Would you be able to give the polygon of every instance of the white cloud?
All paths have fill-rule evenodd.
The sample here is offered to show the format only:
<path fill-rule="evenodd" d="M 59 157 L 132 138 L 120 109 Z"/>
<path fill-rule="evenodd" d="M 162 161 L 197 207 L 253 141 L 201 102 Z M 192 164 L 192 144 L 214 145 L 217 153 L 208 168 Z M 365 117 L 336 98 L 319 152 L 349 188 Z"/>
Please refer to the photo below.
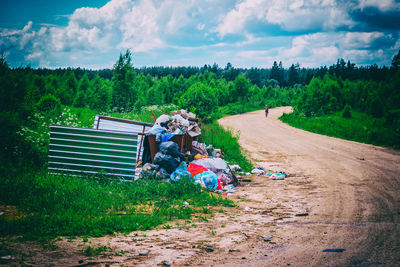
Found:
<path fill-rule="evenodd" d="M 269 7 L 269 1 L 265 0 L 246 0 L 239 3 L 223 18 L 223 22 L 216 27 L 215 31 L 218 32 L 221 37 L 225 36 L 227 34 L 234 33 L 238 33 L 242 32 L 248 19 L 254 17 L 261 19 L 266 16 L 265 15 L 266 10 L 264 9 Z"/>
<path fill-rule="evenodd" d="M 345 26 L 352 27 L 354 24 L 347 13 L 346 6 L 338 3 L 332 0 L 298 0 L 294 1 L 286 0 L 246 0 L 236 5 L 224 18 L 221 24 L 216 27 L 216 31 L 222 37 L 231 33 L 241 33 L 245 28 L 247 23 L 255 20 L 261 23 L 266 23 L 279 25 L 283 29 L 289 31 L 299 31 L 320 29 L 325 30 L 333 30 L 341 26 Z"/>
<path fill-rule="evenodd" d="M 363 49 L 370 48 L 372 42 L 373 42 L 385 36 L 382 32 L 349 32 L 345 34 L 343 41 L 343 46 L 347 48 L 351 48 L 356 49 L 354 48 Z"/>
<path fill-rule="evenodd" d="M 400 3 L 396 2 L 398 1 L 388 0 L 359 0 L 358 8 L 359 8 L 362 10 L 367 7 L 374 7 L 379 9 L 382 11 L 387 11 L 400 8 Z"/>
<path fill-rule="evenodd" d="M 205 24 L 201 23 L 199 24 L 198 24 L 196 28 L 201 31 L 202 30 L 204 30 L 205 26 Z"/>
<path fill-rule="evenodd" d="M 23 34 L 29 31 L 32 27 L 32 21 L 29 21 L 23 28 L 22 30 L 11 30 L 5 29 L 1 32 L 0 33 L 0 37 L 10 37 Z"/>
<path fill-rule="evenodd" d="M 325 65 L 329 65 L 333 63 L 339 58 L 343 58 L 346 60 L 350 60 L 358 64 L 361 62 L 370 61 L 374 58 L 381 59 L 385 57 L 382 49 L 375 47 L 374 43 L 392 38 L 395 43 L 395 41 L 393 37 L 380 32 L 371 32 L 367 33 L 363 32 L 327 32 L 325 33 L 318 33 L 299 36 L 293 38 L 291 47 L 287 49 L 281 50 L 279 57 L 285 60 L 301 62 L 303 66 L 314 67 L 325 64 Z M 378 61 L 382 63 L 384 61 Z"/>

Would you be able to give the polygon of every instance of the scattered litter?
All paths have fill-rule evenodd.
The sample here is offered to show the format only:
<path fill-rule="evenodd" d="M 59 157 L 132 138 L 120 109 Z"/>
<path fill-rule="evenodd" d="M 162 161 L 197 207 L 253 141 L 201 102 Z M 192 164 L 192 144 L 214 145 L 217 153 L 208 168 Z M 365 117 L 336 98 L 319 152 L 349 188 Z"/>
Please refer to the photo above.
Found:
<path fill-rule="evenodd" d="M 240 249 L 229 249 L 229 252 L 240 252 Z"/>
<path fill-rule="evenodd" d="M 265 242 L 267 242 L 271 241 L 271 240 L 273 236 L 271 235 L 263 235 L 262 238 L 263 238 Z"/>
<path fill-rule="evenodd" d="M 171 266 L 171 264 L 167 262 L 163 261 L 165 262 L 162 262 L 162 265 L 165 266 Z"/>
<path fill-rule="evenodd" d="M 261 214 L 265 214 L 263 215 L 268 214 L 272 214 L 272 210 L 266 210 L 261 212 L 263 213 Z"/>
<path fill-rule="evenodd" d="M 241 182 L 250 182 L 253 180 L 245 178 L 244 179 L 240 179 Z"/>
<path fill-rule="evenodd" d="M 365 160 L 365 158 L 363 157 L 357 157 L 357 159 L 361 160 Z"/>
<path fill-rule="evenodd" d="M 252 174 L 263 175 L 265 174 L 265 171 L 263 169 L 259 169 L 262 167 L 258 167 L 254 169 L 251 171 Z"/>
<path fill-rule="evenodd" d="M 240 166 L 236 164 L 234 165 L 229 165 L 230 169 L 234 172 L 237 171 L 241 171 L 242 170 Z"/>
<path fill-rule="evenodd" d="M 232 193 L 236 191 L 235 190 L 236 187 L 231 184 L 230 184 L 226 186 L 222 189 L 228 193 Z"/>
<path fill-rule="evenodd" d="M 346 250 L 344 249 L 325 249 L 321 252 L 343 252 Z"/>
<path fill-rule="evenodd" d="M 307 216 L 310 214 L 306 213 L 299 213 L 294 216 Z"/>
<path fill-rule="evenodd" d="M 16 258 L 10 255 L 6 255 L 8 256 L 2 256 L 1 259 L 6 260 L 13 260 Z"/>
<path fill-rule="evenodd" d="M 139 256 L 148 256 L 148 253 L 146 252 L 139 252 Z"/>
<path fill-rule="evenodd" d="M 245 211 L 252 211 L 252 209 L 250 207 L 246 206 L 245 209 Z"/>
<path fill-rule="evenodd" d="M 278 172 L 280 173 L 275 173 L 271 175 L 270 176 L 272 180 L 284 180 L 287 176 L 288 175 L 284 172 Z"/>
<path fill-rule="evenodd" d="M 141 174 L 143 169 L 141 167 L 137 167 L 135 170 L 135 175 L 134 179 L 135 181 L 141 178 Z"/>
<path fill-rule="evenodd" d="M 205 250 L 208 252 L 213 252 L 214 250 L 215 249 L 211 247 L 207 247 Z"/>
<path fill-rule="evenodd" d="M 189 204 L 186 200 L 185 202 L 184 200 L 183 205 L 188 206 Z"/>

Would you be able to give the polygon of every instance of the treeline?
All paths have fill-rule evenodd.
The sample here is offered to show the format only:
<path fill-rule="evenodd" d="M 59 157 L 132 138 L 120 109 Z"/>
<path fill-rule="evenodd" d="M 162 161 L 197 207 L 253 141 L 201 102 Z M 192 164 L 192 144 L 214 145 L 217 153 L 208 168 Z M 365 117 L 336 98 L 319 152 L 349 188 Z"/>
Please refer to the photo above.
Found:
<path fill-rule="evenodd" d="M 218 79 L 222 78 L 229 82 L 235 80 L 237 76 L 243 75 L 251 81 L 251 83 L 260 87 L 270 85 L 274 87 L 278 86 L 293 86 L 298 84 L 305 85 L 309 83 L 313 77 L 322 77 L 327 73 L 343 79 L 356 80 L 366 80 L 383 81 L 391 70 L 387 66 L 380 67 L 375 64 L 373 65 L 359 67 L 349 61 L 342 59 L 338 59 L 336 64 L 329 66 L 323 66 L 316 68 L 301 68 L 299 63 L 293 64 L 287 69 L 283 68 L 282 62 L 274 62 L 271 68 L 236 68 L 229 62 L 223 69 L 215 63 L 211 66 L 206 64 L 202 67 L 189 66 L 173 67 L 159 66 L 135 68 L 135 72 L 138 74 L 148 75 L 159 78 L 169 76 L 176 78 L 182 77 L 187 78 L 207 72 L 214 73 Z M 42 69 L 40 68 L 33 71 L 40 76 L 47 76 L 52 74 L 58 76 L 62 76 L 66 73 L 72 72 L 78 81 L 86 74 L 90 80 L 98 76 L 105 79 L 111 80 L 113 76 L 113 69 L 107 69 L 95 70 L 80 68 L 72 68 Z"/>
<path fill-rule="evenodd" d="M 3 72 L 2 79 L 12 81 L 16 79 L 14 75 L 21 79 L 21 87 L 10 84 L 2 86 L 4 91 L 12 91 L 24 97 L 13 101 L 19 104 L 24 101 L 23 106 L 27 107 L 31 105 L 33 109 L 44 111 L 59 104 L 76 107 L 86 107 L 100 112 L 115 111 L 120 112 L 136 110 L 149 105 L 159 105 L 172 103 L 179 104 L 180 99 L 191 86 L 200 83 L 212 91 L 213 107 L 222 106 L 236 102 L 247 103 L 255 107 L 263 106 L 268 99 L 272 100 L 288 91 L 297 93 L 297 89 L 281 87 L 273 83 L 259 87 L 243 74 L 237 73 L 232 80 L 228 79 L 209 70 L 201 71 L 186 77 L 181 74 L 178 78 L 170 74 L 163 76 L 153 76 L 133 68 L 131 52 L 127 51 L 124 55 L 121 54 L 113 69 L 111 79 L 103 78 L 100 74 L 88 71 L 81 73 L 81 69 L 49 70 L 35 70 L 28 67 L 24 68 L 10 69 L 4 59 L 2 64 Z M 282 98 L 282 104 L 289 104 L 293 94 Z M 5 110 L 12 110 L 18 106 L 7 108 L 8 97 L 3 98 Z M 76 71 L 79 71 L 81 78 L 77 78 Z"/>

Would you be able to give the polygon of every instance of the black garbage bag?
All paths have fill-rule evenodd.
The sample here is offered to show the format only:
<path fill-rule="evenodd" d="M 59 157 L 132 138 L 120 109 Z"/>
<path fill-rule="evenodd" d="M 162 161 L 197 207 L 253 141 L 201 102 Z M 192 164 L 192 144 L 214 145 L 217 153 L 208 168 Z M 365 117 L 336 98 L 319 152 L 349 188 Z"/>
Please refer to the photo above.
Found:
<path fill-rule="evenodd" d="M 179 157 L 180 159 L 184 159 L 184 154 L 179 150 L 179 146 L 175 143 L 171 141 L 167 141 L 160 144 L 159 147 L 160 152 L 161 152 L 165 154 L 170 155 L 173 157 Z"/>
<path fill-rule="evenodd" d="M 160 151 L 155 155 L 153 163 L 158 165 L 162 168 L 163 168 L 170 174 L 180 165 L 181 161 L 181 159 L 170 154 L 167 154 Z"/>

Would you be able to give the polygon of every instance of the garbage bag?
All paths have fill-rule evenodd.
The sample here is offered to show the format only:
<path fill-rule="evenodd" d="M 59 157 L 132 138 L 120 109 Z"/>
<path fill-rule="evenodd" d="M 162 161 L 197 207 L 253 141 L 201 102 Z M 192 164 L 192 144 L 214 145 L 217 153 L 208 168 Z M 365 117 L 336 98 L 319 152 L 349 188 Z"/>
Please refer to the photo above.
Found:
<path fill-rule="evenodd" d="M 206 150 L 209 157 L 215 158 L 217 153 L 213 146 L 214 145 L 210 145 L 206 147 Z"/>
<path fill-rule="evenodd" d="M 155 155 L 153 163 L 158 165 L 166 170 L 168 174 L 170 174 L 178 167 L 181 162 L 181 159 L 172 155 L 168 154 L 166 154 L 160 151 Z"/>
<path fill-rule="evenodd" d="M 194 160 L 192 163 L 203 166 L 204 167 L 216 173 L 220 170 L 225 171 L 229 173 L 229 168 L 225 160 L 224 160 L 220 158 L 202 158 L 204 159 Z"/>
<path fill-rule="evenodd" d="M 164 114 L 160 115 L 162 116 L 159 116 L 155 122 L 155 124 L 159 124 L 160 125 L 170 121 L 170 117 L 168 115 Z"/>
<path fill-rule="evenodd" d="M 228 175 L 221 171 L 220 171 L 216 173 L 219 180 L 220 180 L 222 184 L 226 185 L 232 182 L 232 178 Z"/>
<path fill-rule="evenodd" d="M 161 142 L 165 142 L 168 141 L 176 135 L 174 134 L 161 134 L 160 136 Z"/>
<path fill-rule="evenodd" d="M 156 173 L 159 166 L 150 163 L 146 163 L 143 167 L 141 173 L 140 178 L 147 179 L 152 178 L 157 175 L 156 174 Z"/>
<path fill-rule="evenodd" d="M 184 158 L 184 154 L 179 150 L 179 146 L 175 143 L 171 141 L 167 141 L 160 144 L 159 148 L 160 152 L 164 153 L 165 154 L 170 155 L 174 157 L 178 157 L 182 159 Z"/>
<path fill-rule="evenodd" d="M 164 169 L 166 168 L 160 168 L 156 174 L 157 178 L 162 179 L 168 179 L 169 177 L 169 173 Z"/>
<path fill-rule="evenodd" d="M 203 166 L 192 163 L 190 163 L 188 169 L 188 170 L 191 174 L 191 177 L 193 177 L 205 171 L 207 171 L 209 170 L 203 167 Z"/>
<path fill-rule="evenodd" d="M 157 124 L 154 124 L 152 128 L 146 132 L 148 133 L 146 134 L 153 135 L 160 134 L 166 132 L 167 130 L 167 129 Z"/>
<path fill-rule="evenodd" d="M 214 172 L 210 171 L 205 171 L 193 177 L 193 179 L 194 183 L 198 183 L 202 186 L 205 187 L 210 190 L 214 190 L 217 188 L 218 184 L 217 176 Z"/>
<path fill-rule="evenodd" d="M 187 166 L 186 162 L 182 162 L 175 170 L 170 176 L 171 181 L 178 181 L 182 179 L 188 179 L 188 181 L 191 177 L 191 173 L 187 171 Z"/>

